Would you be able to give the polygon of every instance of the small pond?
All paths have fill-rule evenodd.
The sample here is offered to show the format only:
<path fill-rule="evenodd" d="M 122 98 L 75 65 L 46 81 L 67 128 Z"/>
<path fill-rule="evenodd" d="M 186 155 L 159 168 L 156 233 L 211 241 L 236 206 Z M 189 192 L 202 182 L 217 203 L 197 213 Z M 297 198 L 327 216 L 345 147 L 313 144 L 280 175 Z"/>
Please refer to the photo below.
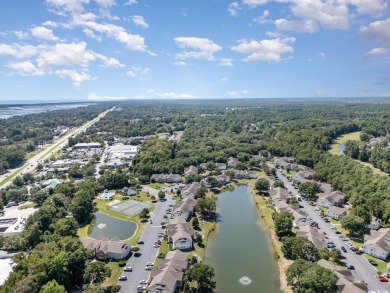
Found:
<path fill-rule="evenodd" d="M 344 155 L 345 145 L 344 144 L 340 144 L 338 145 L 339 155 Z"/>
<path fill-rule="evenodd" d="M 121 240 L 127 239 L 131 237 L 137 229 L 137 225 L 135 222 L 131 222 L 112 217 L 98 211 L 95 215 L 95 219 L 92 223 L 89 229 L 88 233 L 91 238 L 95 238 L 104 237 L 108 239 L 115 237 L 119 238 Z"/>

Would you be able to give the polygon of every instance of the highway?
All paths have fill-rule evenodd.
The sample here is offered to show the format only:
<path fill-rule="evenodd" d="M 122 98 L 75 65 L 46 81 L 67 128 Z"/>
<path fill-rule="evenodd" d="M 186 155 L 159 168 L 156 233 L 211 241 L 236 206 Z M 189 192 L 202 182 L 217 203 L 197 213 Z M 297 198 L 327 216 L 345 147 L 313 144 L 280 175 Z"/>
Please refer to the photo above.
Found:
<path fill-rule="evenodd" d="M 162 238 L 157 237 L 159 232 L 164 232 L 160 224 L 161 222 L 165 221 L 164 216 L 166 213 L 166 209 L 175 202 L 172 198 L 172 196 L 167 196 L 166 201 L 158 202 L 151 216 L 152 222 L 154 223 L 148 223 L 140 239 L 140 240 L 144 241 L 144 244 L 139 244 L 141 256 L 135 257 L 134 255 L 128 260 L 127 266 L 131 266 L 133 270 L 132 272 L 123 272 L 123 275 L 127 276 L 127 281 L 118 281 L 118 285 L 121 285 L 120 293 L 136 293 L 140 281 L 144 280 L 148 281 L 150 276 L 151 271 L 145 270 L 146 263 L 149 262 L 154 263 L 160 248 L 153 247 L 155 241 L 160 239 L 162 242 Z"/>
<path fill-rule="evenodd" d="M 376 269 L 371 265 L 363 255 L 359 255 L 355 253 L 346 246 L 344 241 L 335 233 L 336 229 L 331 229 L 332 225 L 331 223 L 326 223 L 321 217 L 320 212 L 314 210 L 316 207 L 309 205 L 307 201 L 303 201 L 299 203 L 303 206 L 303 209 L 307 214 L 309 218 L 318 223 L 320 230 L 326 233 L 326 235 L 329 239 L 333 241 L 337 248 L 341 250 L 341 246 L 346 247 L 347 253 L 341 252 L 346 258 L 344 262 L 349 265 L 353 265 L 356 269 L 351 270 L 353 275 L 357 281 L 366 281 L 368 285 L 369 290 L 377 292 L 390 292 L 390 286 L 388 283 L 380 282 L 377 277 Z M 297 188 L 296 190 L 279 169 L 276 173 L 280 180 L 284 182 L 286 188 L 294 195 L 300 194 Z"/>
<path fill-rule="evenodd" d="M 5 178 L 9 177 L 13 178 L 23 173 L 32 171 L 37 167 L 40 161 L 42 162 L 64 146 L 67 145 L 69 138 L 87 130 L 91 126 L 98 121 L 103 117 L 109 112 L 115 109 L 115 105 L 114 107 L 101 113 L 94 119 L 85 123 L 85 124 L 78 128 L 72 130 L 60 138 L 55 144 L 49 145 L 43 150 L 38 154 L 26 161 L 26 163 L 21 167 L 14 169 L 10 170 L 11 173 L 4 174 L 0 176 L 0 189 L 6 187 L 13 182 L 10 180 L 2 184 L 1 183 Z"/>

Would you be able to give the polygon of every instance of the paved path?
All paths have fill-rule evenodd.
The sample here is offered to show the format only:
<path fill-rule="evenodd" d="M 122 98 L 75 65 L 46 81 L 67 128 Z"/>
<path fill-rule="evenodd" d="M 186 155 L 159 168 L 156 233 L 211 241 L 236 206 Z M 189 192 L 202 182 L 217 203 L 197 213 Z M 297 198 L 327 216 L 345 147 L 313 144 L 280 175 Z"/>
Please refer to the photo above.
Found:
<path fill-rule="evenodd" d="M 150 262 L 154 263 L 159 249 L 153 247 L 155 241 L 162 238 L 158 238 L 158 233 L 163 231 L 160 224 L 161 222 L 165 221 L 164 216 L 169 206 L 174 204 L 174 201 L 171 196 L 167 196 L 165 201 L 157 203 L 151 217 L 153 224 L 149 223 L 147 225 L 140 240 L 144 241 L 144 244 L 137 245 L 142 249 L 138 251 L 142 254 L 138 257 L 133 256 L 128 260 L 127 266 L 131 266 L 134 270 L 131 272 L 123 272 L 123 275 L 127 276 L 127 281 L 118 281 L 118 284 L 121 285 L 121 293 L 136 293 L 140 280 L 144 280 L 148 281 L 150 276 L 150 271 L 145 270 L 146 263 Z M 158 191 L 148 187 L 151 189 L 158 192 Z"/>
<path fill-rule="evenodd" d="M 366 259 L 363 255 L 356 254 L 346 246 L 344 241 L 342 241 L 336 233 L 335 235 L 335 230 L 331 229 L 332 223 L 326 223 L 321 217 L 320 212 L 314 211 L 315 207 L 311 206 L 306 201 L 302 201 L 301 204 L 304 208 L 302 209 L 307 213 L 308 217 L 317 222 L 321 231 L 325 232 L 328 238 L 333 241 L 337 248 L 339 249 L 343 246 L 347 249 L 347 253 L 342 252 L 343 255 L 346 256 L 345 263 L 352 265 L 356 268 L 351 271 L 356 280 L 360 281 L 360 280 L 368 282 L 368 289 L 377 292 L 390 292 L 390 284 L 381 282 L 376 278 L 376 270 Z M 295 195 L 299 194 L 298 189 L 295 189 L 279 169 L 276 174 L 277 174 L 280 180 L 284 182 L 286 188 L 290 191 Z"/>
<path fill-rule="evenodd" d="M 58 142 L 53 145 L 48 146 L 38 154 L 26 161 L 26 162 L 22 167 L 15 169 L 11 170 L 11 172 L 7 176 L 3 175 L 0 179 L 0 182 L 8 176 L 16 177 L 16 176 L 26 172 L 29 172 L 35 169 L 40 161 L 43 162 L 47 158 L 48 158 L 55 152 L 67 144 L 68 140 L 71 136 L 75 136 L 80 133 L 84 131 L 84 132 L 92 125 L 98 121 L 103 117 L 110 111 L 112 111 L 115 107 L 100 114 L 94 119 L 86 123 L 82 126 L 76 129 L 71 131 L 60 138 Z M 0 186 L 0 188 L 5 188 L 13 182 L 10 180 Z M 48 152 L 51 148 L 52 150 Z"/>

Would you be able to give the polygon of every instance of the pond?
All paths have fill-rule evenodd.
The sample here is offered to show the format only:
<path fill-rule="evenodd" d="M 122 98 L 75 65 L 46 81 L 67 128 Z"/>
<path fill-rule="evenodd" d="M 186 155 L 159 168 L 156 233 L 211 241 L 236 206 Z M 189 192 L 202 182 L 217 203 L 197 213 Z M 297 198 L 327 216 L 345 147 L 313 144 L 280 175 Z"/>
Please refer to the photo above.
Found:
<path fill-rule="evenodd" d="M 261 292 L 270 293 L 275 293 L 280 292 L 279 287 L 277 264 L 273 257 L 270 241 L 268 234 L 259 224 L 259 216 L 252 198 L 250 190 L 248 186 L 236 186 L 233 191 L 227 191 L 223 192 L 218 195 L 217 211 L 217 225 L 215 233 L 210 234 L 207 244 L 205 262 L 215 268 L 217 287 L 216 292 L 227 293 L 257 293 Z"/>
<path fill-rule="evenodd" d="M 345 145 L 344 144 L 340 144 L 338 145 L 339 155 L 344 155 Z"/>
<path fill-rule="evenodd" d="M 91 225 L 90 225 L 88 233 L 90 237 L 96 239 L 100 237 L 104 237 L 108 239 L 115 237 L 119 238 L 120 240 L 124 240 L 129 238 L 133 235 L 137 228 L 137 224 L 135 222 L 131 222 L 112 217 L 101 212 L 97 212 L 95 215 L 95 219 Z"/>

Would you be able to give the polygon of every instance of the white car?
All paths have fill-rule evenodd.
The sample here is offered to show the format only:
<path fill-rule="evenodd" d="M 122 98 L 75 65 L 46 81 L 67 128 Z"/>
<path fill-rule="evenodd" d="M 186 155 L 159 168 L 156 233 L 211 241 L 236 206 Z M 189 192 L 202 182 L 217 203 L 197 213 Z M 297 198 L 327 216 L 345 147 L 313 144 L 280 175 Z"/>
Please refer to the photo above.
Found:
<path fill-rule="evenodd" d="M 141 280 L 140 283 L 142 285 L 146 285 L 147 284 L 146 280 Z"/>
<path fill-rule="evenodd" d="M 150 270 L 148 271 L 152 270 L 153 267 L 151 266 L 147 266 L 146 265 L 145 270 Z"/>

